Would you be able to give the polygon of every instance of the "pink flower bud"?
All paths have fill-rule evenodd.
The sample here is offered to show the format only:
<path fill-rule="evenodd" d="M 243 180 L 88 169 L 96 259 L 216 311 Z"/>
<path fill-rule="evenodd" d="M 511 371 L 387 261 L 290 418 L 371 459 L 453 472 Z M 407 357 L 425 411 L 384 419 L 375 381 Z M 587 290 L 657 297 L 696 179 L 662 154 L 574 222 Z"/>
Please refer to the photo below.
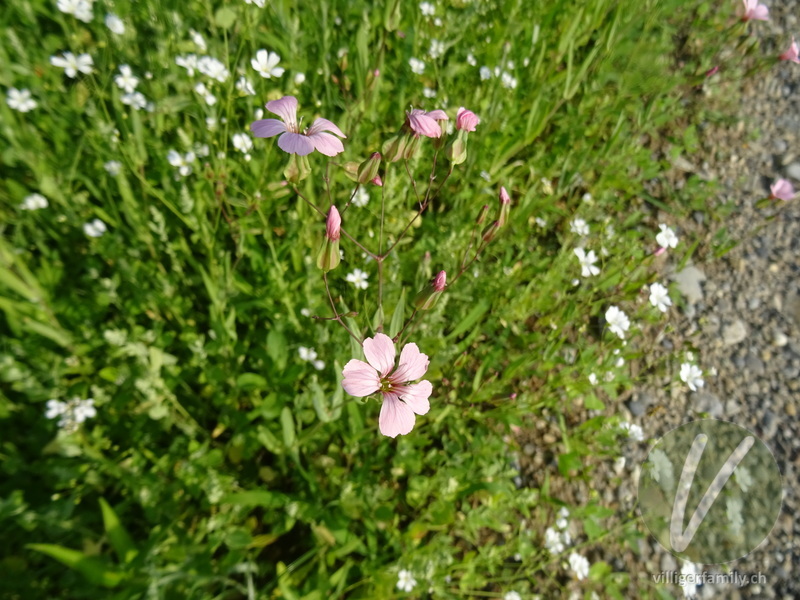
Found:
<path fill-rule="evenodd" d="M 510 204 L 511 200 L 509 195 L 507 191 L 504 186 L 501 186 L 499 194 L 499 198 L 501 205 L 506 205 Z"/>
<path fill-rule="evenodd" d="M 443 269 L 435 277 L 431 279 L 427 286 L 420 291 L 415 298 L 414 304 L 418 310 L 428 310 L 433 307 L 446 286 L 446 273 Z"/>
<path fill-rule="evenodd" d="M 705 77 L 708 78 L 714 75 L 718 72 L 720 68 L 718 64 L 710 69 L 705 73 Z"/>
<path fill-rule="evenodd" d="M 433 281 L 433 286 L 436 291 L 440 292 L 444 290 L 446 285 L 446 272 L 442 269 L 435 277 Z"/>
<path fill-rule="evenodd" d="M 479 117 L 469 110 L 463 107 L 460 107 L 457 112 L 456 123 L 456 129 L 471 132 L 475 131 L 476 127 L 480 121 Z"/>
<path fill-rule="evenodd" d="M 501 186 L 499 194 L 499 198 L 500 206 L 498 218 L 498 227 L 504 226 L 508 220 L 510 209 L 511 201 L 510 197 L 505 188 Z"/>
<path fill-rule="evenodd" d="M 666 250 L 666 248 L 664 247 L 658 247 L 654 253 L 654 256 L 659 256 L 663 254 Z"/>
<path fill-rule="evenodd" d="M 329 241 L 338 241 L 340 238 L 341 218 L 339 213 L 335 206 L 331 206 L 327 217 L 326 226 L 326 236 Z"/>
<path fill-rule="evenodd" d="M 789 61 L 797 63 L 800 63 L 800 59 L 798 57 L 798 46 L 794 38 L 792 38 L 792 42 L 788 49 L 783 53 L 779 56 L 779 60 Z"/>
<path fill-rule="evenodd" d="M 476 220 L 476 224 L 480 225 L 481 224 L 483 223 L 488 213 L 489 209 L 489 205 L 484 205 L 481 210 Z"/>
<path fill-rule="evenodd" d="M 378 175 L 378 171 L 382 158 L 381 154 L 375 151 L 368 159 L 361 163 L 361 164 L 358 168 L 357 180 L 360 184 L 364 184 L 374 179 Z"/>
<path fill-rule="evenodd" d="M 372 178 L 371 183 L 379 187 L 383 187 L 383 183 L 379 175 L 378 175 L 373 179 Z"/>

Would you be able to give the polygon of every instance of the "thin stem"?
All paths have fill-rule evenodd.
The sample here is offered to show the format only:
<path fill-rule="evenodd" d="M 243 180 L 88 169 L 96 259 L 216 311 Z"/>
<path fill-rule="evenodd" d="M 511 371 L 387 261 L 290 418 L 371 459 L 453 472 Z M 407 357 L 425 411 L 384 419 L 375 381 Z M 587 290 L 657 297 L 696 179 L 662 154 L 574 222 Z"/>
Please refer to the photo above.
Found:
<path fill-rule="evenodd" d="M 383 281 L 383 259 L 382 257 L 377 260 L 378 268 L 378 304 L 379 310 L 382 316 Z M 378 325 L 377 329 L 378 333 L 383 331 L 383 316 Z"/>
<path fill-rule="evenodd" d="M 329 286 L 327 279 L 327 273 L 323 272 L 323 279 L 325 286 L 326 291 L 334 314 L 334 319 L 341 324 L 344 328 L 350 335 L 354 339 L 360 344 L 358 345 L 364 345 L 360 338 L 356 336 L 346 324 L 345 324 L 337 310 L 332 295 L 330 291 Z"/>
<path fill-rule="evenodd" d="M 489 244 L 489 242 L 485 242 L 480 245 L 472 259 L 465 265 L 463 265 L 457 274 L 450 282 L 448 285 L 448 287 L 454 284 L 472 264 L 476 261 L 480 254 Z"/>
<path fill-rule="evenodd" d="M 397 343 L 398 340 L 401 336 L 405 330 L 407 326 L 411 323 L 417 314 L 418 310 L 419 309 L 415 308 L 412 314 L 407 321 L 406 321 L 401 329 L 393 339 L 393 342 Z"/>
<path fill-rule="evenodd" d="M 411 172 L 409 167 L 408 160 L 404 158 L 404 163 L 406 171 L 411 181 L 413 189 L 419 205 L 422 207 L 422 201 L 419 194 L 416 182 Z"/>
<path fill-rule="evenodd" d="M 360 184 L 357 184 L 353 192 L 347 202 L 343 208 L 340 212 L 340 215 L 344 215 L 344 214 L 347 210 L 351 204 L 354 198 L 360 187 Z"/>
<path fill-rule="evenodd" d="M 427 204 L 432 186 L 433 182 L 435 179 L 435 174 L 438 156 L 439 150 L 437 149 L 434 153 L 432 168 L 429 178 L 428 186 L 425 195 L 424 204 Z M 452 172 L 452 165 L 451 170 Z"/>

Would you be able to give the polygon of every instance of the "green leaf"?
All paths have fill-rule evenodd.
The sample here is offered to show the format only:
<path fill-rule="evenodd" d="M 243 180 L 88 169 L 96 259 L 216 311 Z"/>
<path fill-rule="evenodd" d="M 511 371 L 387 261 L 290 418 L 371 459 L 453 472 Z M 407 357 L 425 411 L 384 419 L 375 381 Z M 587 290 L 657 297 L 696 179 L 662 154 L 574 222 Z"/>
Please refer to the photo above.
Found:
<path fill-rule="evenodd" d="M 129 534 L 121 523 L 116 513 L 103 497 L 99 501 L 103 517 L 104 527 L 110 543 L 121 561 L 125 563 L 130 563 L 137 555 L 138 551 L 132 539 Z"/>
<path fill-rule="evenodd" d="M 53 544 L 27 544 L 26 548 L 42 553 L 81 573 L 87 580 L 96 585 L 107 587 L 115 587 L 121 583 L 125 577 L 123 573 L 113 570 L 101 559 L 88 556 L 76 550 Z"/>
<path fill-rule="evenodd" d="M 490 307 L 490 302 L 487 300 L 483 300 L 473 307 L 473 308 L 468 314 L 456 327 L 451 333 L 447 335 L 446 339 L 450 340 L 473 328 L 473 327 Z"/>
<path fill-rule="evenodd" d="M 266 389 L 267 385 L 267 379 L 260 375 L 255 373 L 242 373 L 237 378 L 237 387 L 245 390 L 262 389 Z"/>
<path fill-rule="evenodd" d="M 288 350 L 286 338 L 279 329 L 272 328 L 267 335 L 267 353 L 274 363 L 273 366 L 275 371 L 284 371 L 286 367 L 288 358 Z"/>
<path fill-rule="evenodd" d="M 404 321 L 404 317 L 406 298 L 406 292 L 404 287 L 403 289 L 398 302 L 392 314 L 388 336 L 394 338 L 399 333 Z"/>
<path fill-rule="evenodd" d="M 228 7 L 222 7 L 215 12 L 215 19 L 216 25 L 222 29 L 227 30 L 235 23 L 237 15 L 235 11 Z"/>
<path fill-rule="evenodd" d="M 586 409 L 591 410 L 601 410 L 605 409 L 605 404 L 599 399 L 593 395 L 589 395 L 584 398 L 584 405 Z"/>
<path fill-rule="evenodd" d="M 222 498 L 221 504 L 228 504 L 240 506 L 253 507 L 258 506 L 266 508 L 279 508 L 283 506 L 288 502 L 288 498 L 285 494 L 264 490 L 250 490 L 229 494 Z"/>
<path fill-rule="evenodd" d="M 295 425 L 291 410 L 287 405 L 282 410 L 280 417 L 282 428 L 284 445 L 288 448 L 293 448 L 296 442 L 296 436 Z"/>

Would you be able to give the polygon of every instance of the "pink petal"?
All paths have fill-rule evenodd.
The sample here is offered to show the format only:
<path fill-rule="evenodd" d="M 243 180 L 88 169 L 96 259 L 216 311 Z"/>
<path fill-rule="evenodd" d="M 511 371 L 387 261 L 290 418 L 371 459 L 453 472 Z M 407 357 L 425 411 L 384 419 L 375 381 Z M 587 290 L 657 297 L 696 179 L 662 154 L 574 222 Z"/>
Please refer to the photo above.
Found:
<path fill-rule="evenodd" d="M 404 435 L 409 433 L 413 429 L 415 422 L 415 416 L 411 407 L 402 402 L 393 393 L 384 393 L 384 399 L 381 408 L 379 418 L 379 428 L 381 433 L 386 436 L 394 438 L 398 435 Z"/>
<path fill-rule="evenodd" d="M 412 384 L 395 390 L 403 401 L 411 408 L 413 412 L 419 415 L 426 415 L 430 409 L 429 397 L 432 393 L 432 385 L 428 380 L 423 380 L 416 384 Z"/>
<path fill-rule="evenodd" d="M 441 129 L 439 125 L 435 120 L 424 114 L 420 114 L 413 110 L 408 116 L 409 125 L 414 132 L 432 138 L 439 138 L 441 135 Z"/>
<path fill-rule="evenodd" d="M 346 138 L 347 137 L 335 124 L 328 120 L 323 118 L 317 118 L 308 130 L 307 135 L 312 136 L 323 131 L 329 131 L 337 135 L 342 138 Z"/>
<path fill-rule="evenodd" d="M 379 371 L 382 376 L 386 376 L 394 367 L 394 362 L 396 353 L 394 344 L 388 336 L 382 333 L 377 333 L 374 338 L 368 338 L 364 340 L 363 347 L 365 356 L 370 365 Z"/>
<path fill-rule="evenodd" d="M 425 113 L 425 115 L 435 120 L 449 120 L 449 118 L 445 112 L 440 109 L 435 110 Z"/>
<path fill-rule="evenodd" d="M 345 150 L 340 139 L 329 133 L 315 133 L 315 134 L 307 136 L 317 151 L 327 156 L 335 156 Z"/>
<path fill-rule="evenodd" d="M 256 121 L 251 124 L 251 130 L 256 137 L 268 138 L 287 131 L 285 124 L 279 120 L 273 119 L 264 119 Z"/>
<path fill-rule="evenodd" d="M 345 366 L 342 372 L 344 378 L 342 382 L 342 386 L 347 393 L 353 396 L 358 397 L 368 396 L 376 392 L 380 389 L 380 379 L 375 369 L 361 360 L 351 359 Z"/>
<path fill-rule="evenodd" d="M 306 136 L 299 134 L 290 132 L 286 132 L 278 139 L 278 146 L 286 152 L 292 154 L 303 156 L 310 154 L 315 149 L 313 144 Z"/>
<path fill-rule="evenodd" d="M 297 99 L 292 96 L 285 96 L 280 99 L 267 102 L 265 106 L 267 110 L 279 116 L 288 124 L 295 123 L 298 104 Z"/>
<path fill-rule="evenodd" d="M 399 365 L 396 371 L 392 374 L 391 379 L 396 385 L 402 385 L 410 381 L 414 381 L 422 377 L 427 371 L 429 364 L 429 359 L 427 355 L 421 353 L 417 345 L 413 343 L 409 343 L 404 346 L 400 355 Z"/>
<path fill-rule="evenodd" d="M 769 12 L 768 7 L 762 4 L 757 6 L 753 12 L 751 18 L 755 20 L 762 20 L 764 21 L 769 20 Z"/>

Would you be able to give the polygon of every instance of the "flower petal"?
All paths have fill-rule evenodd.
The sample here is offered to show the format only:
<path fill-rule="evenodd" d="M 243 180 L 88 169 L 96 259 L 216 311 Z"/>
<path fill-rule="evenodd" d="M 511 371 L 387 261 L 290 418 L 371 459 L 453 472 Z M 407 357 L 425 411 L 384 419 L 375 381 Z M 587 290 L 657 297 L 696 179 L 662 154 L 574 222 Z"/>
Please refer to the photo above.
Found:
<path fill-rule="evenodd" d="M 314 149 L 313 143 L 305 136 L 296 133 L 288 132 L 284 132 L 278 140 L 278 146 L 287 153 L 303 156 L 310 154 Z"/>
<path fill-rule="evenodd" d="M 378 333 L 372 338 L 366 338 L 363 343 L 363 348 L 365 356 L 370 365 L 379 371 L 382 377 L 388 375 L 394 367 L 394 363 L 396 352 L 394 344 L 389 336 L 382 333 Z"/>
<path fill-rule="evenodd" d="M 420 135 L 432 138 L 439 138 L 441 135 L 441 129 L 437 122 L 433 119 L 424 114 L 415 113 L 413 110 L 408 116 L 409 125 L 414 132 Z"/>
<path fill-rule="evenodd" d="M 449 120 L 449 118 L 445 112 L 439 109 L 425 113 L 427 117 L 431 118 L 435 120 Z"/>
<path fill-rule="evenodd" d="M 345 366 L 342 372 L 344 378 L 342 382 L 342 386 L 347 393 L 356 397 L 363 397 L 368 396 L 376 392 L 380 389 L 380 379 L 375 369 L 361 360 L 351 359 Z"/>
<path fill-rule="evenodd" d="M 259 120 L 252 123 L 250 128 L 253 134 L 257 137 L 269 138 L 287 131 L 286 125 L 283 122 L 276 119 L 262 119 L 264 120 Z"/>
<path fill-rule="evenodd" d="M 395 390 L 403 401 L 410 407 L 413 412 L 419 415 L 426 415 L 430 409 L 429 397 L 432 393 L 432 385 L 428 380 L 423 380 L 418 383 L 404 386 Z"/>
<path fill-rule="evenodd" d="M 396 371 L 391 376 L 392 381 L 397 385 L 402 385 L 410 381 L 414 381 L 422 377 L 427 371 L 429 364 L 429 360 L 428 356 L 420 352 L 418 346 L 414 343 L 409 343 L 404 346 L 400 354 L 399 365 Z"/>
<path fill-rule="evenodd" d="M 344 151 L 343 143 L 335 136 L 329 133 L 315 133 L 315 134 L 307 136 L 316 150 L 325 155 L 332 157 Z"/>
<path fill-rule="evenodd" d="M 769 20 L 769 10 L 767 6 L 762 4 L 757 6 L 754 10 L 752 14 L 752 19 L 756 20 L 760 20 L 764 21 Z"/>
<path fill-rule="evenodd" d="M 409 433 L 413 429 L 415 422 L 415 416 L 411 407 L 398 399 L 395 394 L 389 393 L 384 393 L 384 398 L 379 417 L 379 428 L 381 433 L 386 436 L 394 438 L 398 435 L 404 435 Z"/>
<path fill-rule="evenodd" d="M 285 96 L 280 99 L 267 102 L 265 106 L 267 110 L 279 116 L 288 124 L 295 123 L 298 104 L 297 99 L 293 96 Z"/>
<path fill-rule="evenodd" d="M 346 138 L 346 136 L 335 124 L 328 120 L 323 118 L 317 118 L 308 130 L 307 135 L 312 136 L 323 131 L 329 131 L 337 135 L 342 138 Z"/>

